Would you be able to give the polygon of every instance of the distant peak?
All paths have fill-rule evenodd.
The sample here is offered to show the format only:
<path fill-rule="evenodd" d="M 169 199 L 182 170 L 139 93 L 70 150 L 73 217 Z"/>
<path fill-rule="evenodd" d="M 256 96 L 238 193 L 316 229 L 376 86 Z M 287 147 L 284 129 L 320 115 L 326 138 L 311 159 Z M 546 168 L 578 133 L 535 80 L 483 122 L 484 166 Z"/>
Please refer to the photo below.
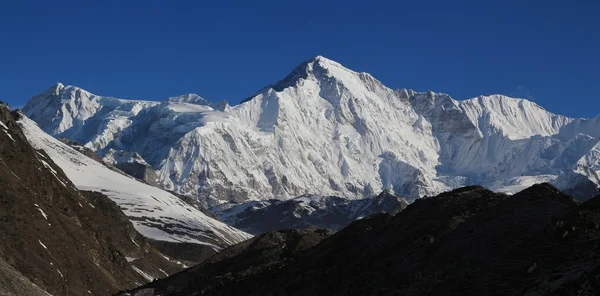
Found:
<path fill-rule="evenodd" d="M 187 94 L 168 98 L 167 102 L 180 103 L 189 103 L 193 104 L 208 105 L 212 103 L 196 94 L 190 93 L 191 94 Z"/>
<path fill-rule="evenodd" d="M 62 89 L 66 88 L 65 87 L 61 82 L 57 82 L 57 83 L 50 87 L 46 92 L 46 93 L 50 93 L 56 95 L 58 95 Z"/>
<path fill-rule="evenodd" d="M 295 85 L 302 79 L 306 79 L 310 76 L 320 77 L 329 76 L 330 71 L 333 69 L 354 73 L 356 72 L 345 67 L 339 63 L 320 55 L 314 57 L 304 61 L 294 68 L 294 70 L 283 79 L 273 84 L 267 86 L 261 89 L 251 96 L 241 102 L 244 103 L 249 101 L 259 94 L 272 89 L 278 92 Z"/>
<path fill-rule="evenodd" d="M 321 55 L 318 55 L 311 60 L 316 61 L 332 62 L 336 63 L 338 63 Z"/>
<path fill-rule="evenodd" d="M 333 67 L 343 69 L 347 71 L 355 72 L 351 70 L 344 67 L 339 63 L 320 55 L 317 56 L 302 63 L 295 68 L 287 77 L 273 85 L 271 87 L 277 91 L 280 91 L 285 88 L 295 84 L 299 79 L 306 79 L 309 74 L 315 75 L 315 73 L 322 73 L 326 72 Z"/>
<path fill-rule="evenodd" d="M 319 55 L 308 61 L 308 63 L 317 63 L 321 66 L 323 67 L 332 66 L 344 68 L 348 70 L 350 70 L 344 67 L 339 63 L 333 60 L 332 60 L 320 55 Z"/>

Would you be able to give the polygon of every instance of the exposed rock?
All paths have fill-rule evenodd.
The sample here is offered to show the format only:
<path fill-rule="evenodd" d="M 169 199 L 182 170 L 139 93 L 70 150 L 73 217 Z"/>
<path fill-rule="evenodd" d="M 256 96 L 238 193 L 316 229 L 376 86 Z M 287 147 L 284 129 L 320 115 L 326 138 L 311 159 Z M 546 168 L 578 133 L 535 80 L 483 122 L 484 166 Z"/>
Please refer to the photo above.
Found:
<path fill-rule="evenodd" d="M 315 227 L 335 230 L 339 230 L 353 221 L 378 213 L 389 213 L 394 214 L 405 208 L 408 204 L 403 198 L 392 194 L 387 190 L 375 197 L 357 200 L 349 200 L 344 198 L 332 196 L 305 196 L 283 201 L 277 200 L 257 201 L 240 204 L 223 204 L 209 209 L 215 216 L 228 224 L 252 234 L 258 234 L 285 229 Z"/>
<path fill-rule="evenodd" d="M 104 157 L 102 160 L 106 163 L 115 167 L 129 175 L 150 185 L 154 186 L 158 185 L 157 181 L 158 177 L 152 168 L 138 153 L 129 151 L 118 151 L 111 149 Z"/>

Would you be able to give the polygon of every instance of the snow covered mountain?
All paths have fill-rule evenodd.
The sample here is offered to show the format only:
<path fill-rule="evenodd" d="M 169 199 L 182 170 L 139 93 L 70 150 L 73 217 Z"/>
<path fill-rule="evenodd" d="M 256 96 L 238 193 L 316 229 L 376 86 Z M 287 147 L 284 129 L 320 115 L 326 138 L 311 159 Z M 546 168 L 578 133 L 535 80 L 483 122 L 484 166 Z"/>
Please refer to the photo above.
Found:
<path fill-rule="evenodd" d="M 227 201 L 242 202 L 251 200 L 286 199 L 306 194 L 329 195 L 351 198 L 372 197 L 386 188 L 411 200 L 465 185 L 478 184 L 494 190 L 516 192 L 535 183 L 550 182 L 565 190 L 575 185 L 572 180 L 594 185 L 600 184 L 600 119 L 574 119 L 550 113 L 533 102 L 499 95 L 485 96 L 459 101 L 441 93 L 390 89 L 367 73 L 357 73 L 335 62 L 319 56 L 303 63 L 284 79 L 263 89 L 237 106 L 230 106 L 224 102 L 213 104 L 193 94 L 168 99 L 163 102 L 123 100 L 95 95 L 76 87 L 58 84 L 30 100 L 22 110 L 45 131 L 57 137 L 64 137 L 82 143 L 103 157 L 110 151 L 134 151 L 156 171 L 159 186 L 193 198 L 206 207 Z"/>
<path fill-rule="evenodd" d="M 163 241 L 179 243 L 190 243 L 208 246 L 216 251 L 228 246 L 250 238 L 248 234 L 229 226 L 209 217 L 172 194 L 165 191 L 140 182 L 132 178 L 116 172 L 95 161 L 42 131 L 30 118 L 23 117 L 18 122 L 27 139 L 34 148 L 44 150 L 79 190 L 93 191 L 100 192 L 116 202 L 133 224 L 136 230 L 146 237 L 156 241 Z"/>

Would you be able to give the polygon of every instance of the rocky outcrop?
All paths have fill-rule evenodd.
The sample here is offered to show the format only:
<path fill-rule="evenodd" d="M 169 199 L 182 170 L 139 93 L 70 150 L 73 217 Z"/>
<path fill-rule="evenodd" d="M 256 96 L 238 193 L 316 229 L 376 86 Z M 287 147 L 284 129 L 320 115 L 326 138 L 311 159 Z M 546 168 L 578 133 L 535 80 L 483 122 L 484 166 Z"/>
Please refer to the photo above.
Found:
<path fill-rule="evenodd" d="M 260 234 L 285 229 L 297 229 L 311 227 L 330 229 L 336 231 L 356 220 L 378 213 L 387 213 L 394 214 L 405 208 L 408 204 L 404 198 L 393 195 L 389 191 L 385 191 L 373 198 L 353 200 L 332 196 L 303 196 L 283 201 L 277 200 L 257 201 L 240 204 L 223 204 L 209 209 L 216 217 L 228 224 L 252 234 Z"/>
<path fill-rule="evenodd" d="M 115 167 L 121 171 L 152 186 L 157 186 L 158 177 L 156 173 L 152 168 L 138 153 L 129 151 L 118 151 L 111 149 L 104 157 L 102 160 L 107 164 Z"/>

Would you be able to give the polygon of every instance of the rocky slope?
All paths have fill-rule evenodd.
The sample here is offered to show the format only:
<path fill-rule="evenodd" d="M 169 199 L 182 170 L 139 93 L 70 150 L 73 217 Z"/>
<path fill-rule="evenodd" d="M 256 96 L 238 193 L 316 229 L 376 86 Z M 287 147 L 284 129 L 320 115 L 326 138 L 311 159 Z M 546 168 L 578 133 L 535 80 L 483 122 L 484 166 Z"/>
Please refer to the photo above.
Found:
<path fill-rule="evenodd" d="M 600 288 L 600 249 L 597 242 L 600 237 L 600 196 L 582 204 L 548 184 L 540 184 L 511 196 L 491 192 L 480 187 L 466 187 L 436 196 L 417 200 L 395 216 L 382 214 L 356 221 L 333 235 L 308 230 L 292 235 L 287 231 L 264 234 L 242 244 L 234 246 L 198 266 L 122 295 L 266 295 L 556 295 L 595 295 Z M 306 246 L 295 253 L 298 245 Z"/>
<path fill-rule="evenodd" d="M 367 73 L 357 73 L 323 57 L 317 57 L 303 63 L 283 80 L 262 90 L 239 105 L 213 104 L 195 95 L 176 97 L 163 102 L 135 101 L 98 96 L 76 87 L 58 84 L 30 100 L 23 110 L 48 133 L 80 142 L 103 156 L 111 150 L 135 152 L 157 172 L 159 186 L 196 199 L 203 206 L 213 206 L 224 201 L 241 202 L 251 200 L 286 199 L 306 194 L 339 196 L 355 199 L 374 196 L 386 188 L 412 200 L 416 198 L 471 184 L 513 193 L 539 182 L 550 182 L 565 190 L 579 185 L 568 181 L 577 179 L 584 186 L 597 186 L 600 182 L 599 131 L 600 119 L 574 119 L 550 113 L 532 102 L 499 95 L 483 96 L 459 102 L 446 94 L 390 89 Z"/>
<path fill-rule="evenodd" d="M 208 209 L 211 213 L 227 224 L 255 235 L 285 229 L 301 229 L 309 227 L 315 227 L 337 231 L 355 220 L 378 213 L 389 213 L 394 214 L 405 208 L 409 204 L 402 198 L 385 191 L 376 197 L 356 200 L 352 200 L 331 196 L 303 196 L 283 201 L 277 200 L 256 201 L 240 204 L 224 204 Z"/>
<path fill-rule="evenodd" d="M 17 121 L 28 141 L 34 148 L 44 150 L 50 159 L 58 165 L 68 178 L 81 190 L 100 192 L 107 196 L 116 203 L 133 224 L 136 230 L 149 239 L 162 242 L 195 244 L 199 246 L 198 252 L 211 254 L 234 243 L 240 242 L 250 237 L 248 234 L 229 226 L 209 217 L 172 194 L 165 191 L 140 182 L 133 178 L 109 169 L 101 163 L 90 158 L 40 130 L 36 123 L 23 116 Z"/>
<path fill-rule="evenodd" d="M 0 104 L 0 295 L 91 295 L 107 295 L 148 282 L 155 278 L 164 277 L 182 269 L 181 265 L 166 259 L 158 252 L 138 233 L 116 205 L 104 195 L 98 193 L 80 192 L 53 161 L 46 152 L 32 148 L 14 118 L 18 113 L 10 113 L 6 106 Z"/>

